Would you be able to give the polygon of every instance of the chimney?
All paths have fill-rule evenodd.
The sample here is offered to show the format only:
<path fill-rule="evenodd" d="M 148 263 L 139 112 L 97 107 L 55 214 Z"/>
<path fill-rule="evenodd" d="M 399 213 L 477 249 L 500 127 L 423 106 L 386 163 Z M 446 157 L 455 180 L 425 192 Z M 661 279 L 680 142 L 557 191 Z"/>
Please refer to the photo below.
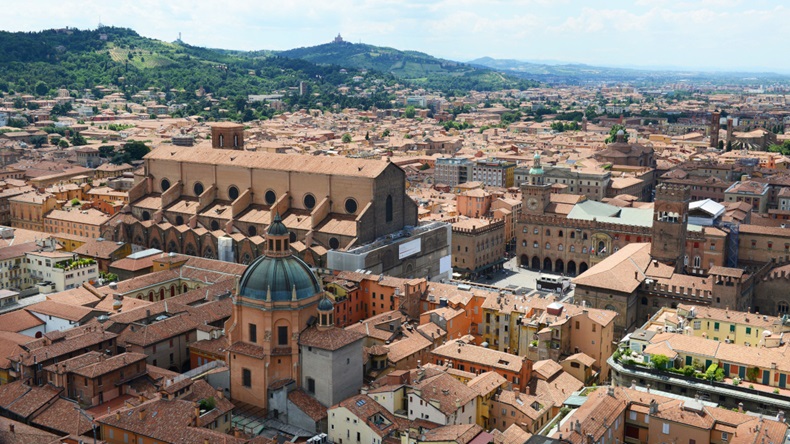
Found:
<path fill-rule="evenodd" d="M 142 403 L 145 401 L 145 398 L 143 394 L 139 394 L 138 399 L 139 402 Z"/>
<path fill-rule="evenodd" d="M 577 419 L 575 422 L 575 430 L 579 433 L 581 433 L 581 424 L 579 420 Z"/>
<path fill-rule="evenodd" d="M 15 433 L 15 428 L 14 424 L 9 424 L 9 432 L 13 434 Z"/>
<path fill-rule="evenodd" d="M 139 418 L 141 421 L 145 419 L 145 409 L 140 409 L 138 413 L 139 413 Z"/>
<path fill-rule="evenodd" d="M 455 401 L 456 410 L 457 408 L 458 410 L 461 406 L 460 399 L 456 398 Z"/>
<path fill-rule="evenodd" d="M 612 382 L 613 383 L 609 385 L 607 389 L 607 394 L 612 397 L 615 397 L 614 383 Z"/>
<path fill-rule="evenodd" d="M 593 435 L 588 433 L 586 436 L 586 443 L 589 444 L 593 444 L 595 443 Z"/>
<path fill-rule="evenodd" d="M 222 389 L 220 388 L 219 387 L 216 391 L 216 395 L 217 399 L 224 399 L 224 393 Z"/>
<path fill-rule="evenodd" d="M 742 402 L 739 402 L 738 405 L 738 412 L 743 414 L 744 410 L 743 408 L 744 406 Z"/>
<path fill-rule="evenodd" d="M 785 414 L 784 410 L 780 410 L 777 415 L 777 421 L 782 422 L 784 422 L 785 418 Z"/>
<path fill-rule="evenodd" d="M 520 389 L 518 387 L 514 387 L 513 390 L 515 394 L 515 397 L 517 400 L 520 399 Z"/>
<path fill-rule="evenodd" d="M 116 420 L 120 420 L 120 411 L 116 411 Z"/>
<path fill-rule="evenodd" d="M 658 404 L 655 399 L 651 399 L 649 406 L 649 414 L 652 415 L 653 415 L 657 414 L 658 410 Z"/>
<path fill-rule="evenodd" d="M 630 387 L 631 389 L 635 389 L 636 387 L 636 380 L 634 379 L 632 379 Z"/>
<path fill-rule="evenodd" d="M 196 425 L 199 423 L 200 411 L 199 403 L 195 401 L 194 406 L 195 423 Z"/>
<path fill-rule="evenodd" d="M 646 389 L 647 393 L 650 393 L 650 389 L 651 385 L 649 383 L 646 385 Z"/>

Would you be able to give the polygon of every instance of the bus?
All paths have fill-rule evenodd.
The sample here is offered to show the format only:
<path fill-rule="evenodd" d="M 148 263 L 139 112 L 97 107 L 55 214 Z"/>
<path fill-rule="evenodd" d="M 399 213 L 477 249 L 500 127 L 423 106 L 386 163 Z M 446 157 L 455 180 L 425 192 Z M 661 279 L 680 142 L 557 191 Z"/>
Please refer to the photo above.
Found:
<path fill-rule="evenodd" d="M 564 295 L 570 288 L 570 279 L 566 277 L 541 273 L 536 281 L 537 290 L 557 292 Z"/>

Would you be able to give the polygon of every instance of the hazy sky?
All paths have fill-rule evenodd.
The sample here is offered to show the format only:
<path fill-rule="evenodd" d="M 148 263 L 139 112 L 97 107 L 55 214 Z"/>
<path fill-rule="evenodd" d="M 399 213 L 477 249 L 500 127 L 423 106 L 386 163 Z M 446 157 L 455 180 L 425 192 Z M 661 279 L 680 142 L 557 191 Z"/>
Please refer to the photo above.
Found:
<path fill-rule="evenodd" d="M 339 32 L 346 40 L 421 51 L 441 57 L 463 61 L 485 56 L 499 58 L 560 60 L 592 64 L 626 66 L 665 66 L 790 72 L 790 59 L 786 57 L 784 46 L 790 39 L 790 3 L 780 0 L 636 0 L 632 1 L 566 0 L 242 0 L 144 0 L 124 1 L 102 0 L 4 1 L 2 27 L 14 31 L 31 31 L 64 26 L 95 28 L 98 23 L 133 28 L 142 35 L 168 41 L 176 40 L 179 30 L 184 41 L 194 45 L 246 50 L 263 49 L 286 49 L 328 42 Z"/>

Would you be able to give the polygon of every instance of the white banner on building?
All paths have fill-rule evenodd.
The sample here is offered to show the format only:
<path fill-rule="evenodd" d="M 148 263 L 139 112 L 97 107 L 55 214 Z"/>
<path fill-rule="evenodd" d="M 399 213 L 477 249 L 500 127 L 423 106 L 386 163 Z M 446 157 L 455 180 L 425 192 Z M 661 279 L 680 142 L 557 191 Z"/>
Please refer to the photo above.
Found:
<path fill-rule="evenodd" d="M 439 272 L 440 274 L 445 273 L 451 270 L 451 255 L 448 255 L 441 258 L 440 259 L 440 267 Z"/>
<path fill-rule="evenodd" d="M 399 259 L 403 259 L 412 255 L 420 253 L 421 249 L 421 238 L 416 239 L 399 245 Z"/>

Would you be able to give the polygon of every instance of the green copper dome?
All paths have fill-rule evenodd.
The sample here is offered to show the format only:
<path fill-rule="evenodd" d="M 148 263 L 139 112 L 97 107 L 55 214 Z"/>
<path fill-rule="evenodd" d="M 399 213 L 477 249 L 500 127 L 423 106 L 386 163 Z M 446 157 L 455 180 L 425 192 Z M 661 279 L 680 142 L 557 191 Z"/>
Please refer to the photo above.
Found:
<path fill-rule="evenodd" d="M 329 298 L 325 297 L 319 301 L 318 307 L 317 307 L 319 311 L 333 311 L 334 309 L 334 304 Z"/>
<path fill-rule="evenodd" d="M 268 228 L 267 233 L 268 235 L 281 236 L 288 235 L 289 231 L 282 221 L 279 213 L 277 213 L 274 218 L 272 222 Z"/>
<path fill-rule="evenodd" d="M 284 257 L 271 257 L 263 255 L 259 257 L 249 265 L 240 278 L 238 296 L 261 300 L 266 300 L 269 292 L 272 302 L 283 302 L 293 300 L 294 288 L 296 293 L 296 300 L 306 299 L 322 292 L 322 288 L 317 278 L 307 264 L 297 257 L 291 255 Z"/>

